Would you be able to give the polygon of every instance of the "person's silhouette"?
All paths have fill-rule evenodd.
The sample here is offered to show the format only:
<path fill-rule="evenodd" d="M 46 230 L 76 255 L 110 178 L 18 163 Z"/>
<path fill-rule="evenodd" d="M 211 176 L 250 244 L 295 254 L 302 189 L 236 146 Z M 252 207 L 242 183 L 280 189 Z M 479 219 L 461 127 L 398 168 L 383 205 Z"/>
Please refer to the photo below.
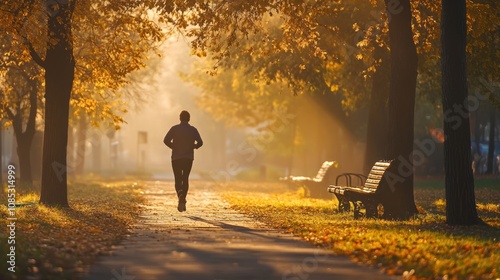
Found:
<path fill-rule="evenodd" d="M 189 124 L 190 118 L 190 114 L 186 111 L 182 111 L 180 114 L 180 124 L 171 127 L 164 138 L 165 145 L 172 149 L 172 153 L 171 157 L 172 161 L 172 168 L 174 173 L 175 183 L 175 187 L 178 198 L 178 211 L 181 212 L 186 211 L 186 198 L 189 187 L 189 176 L 192 166 L 194 158 L 194 149 L 197 149 L 203 145 L 203 142 L 197 129 Z"/>

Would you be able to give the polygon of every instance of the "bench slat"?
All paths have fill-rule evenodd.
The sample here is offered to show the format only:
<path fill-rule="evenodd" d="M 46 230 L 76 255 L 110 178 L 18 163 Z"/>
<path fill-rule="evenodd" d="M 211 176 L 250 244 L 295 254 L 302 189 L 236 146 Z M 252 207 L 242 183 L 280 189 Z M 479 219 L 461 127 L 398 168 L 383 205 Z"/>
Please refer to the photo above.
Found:
<path fill-rule="evenodd" d="M 374 166 L 378 166 L 389 167 L 391 163 L 390 161 L 387 162 L 379 161 L 377 162 L 376 162 Z"/>
<path fill-rule="evenodd" d="M 374 184 L 378 186 L 379 182 L 380 184 L 380 179 L 367 179 L 365 183 L 365 187 L 367 183 L 368 184 Z"/>
<path fill-rule="evenodd" d="M 366 184 L 365 182 L 365 187 L 375 189 L 377 189 L 379 184 L 378 183 L 376 184 L 367 182 Z"/>
<path fill-rule="evenodd" d="M 331 185 L 328 187 L 328 191 L 331 193 L 334 193 L 343 195 L 344 194 L 344 190 L 346 190 L 341 186 L 337 186 Z"/>
<path fill-rule="evenodd" d="M 321 182 L 331 166 L 336 162 L 332 161 L 325 161 L 322 165 L 317 174 L 316 175 L 313 180 L 319 182 Z"/>
<path fill-rule="evenodd" d="M 350 191 L 359 193 L 368 194 L 375 193 L 375 190 L 377 189 L 367 188 L 353 188 L 351 187 L 345 190 L 346 191 Z"/>
<path fill-rule="evenodd" d="M 371 170 L 369 174 L 383 175 L 385 172 L 385 170 Z"/>
<path fill-rule="evenodd" d="M 381 180 L 383 176 L 384 175 L 381 175 L 369 174 L 368 179 L 372 179 Z"/>
<path fill-rule="evenodd" d="M 373 166 L 371 170 L 373 171 L 376 170 L 384 171 L 388 168 L 387 167 L 379 166 Z"/>

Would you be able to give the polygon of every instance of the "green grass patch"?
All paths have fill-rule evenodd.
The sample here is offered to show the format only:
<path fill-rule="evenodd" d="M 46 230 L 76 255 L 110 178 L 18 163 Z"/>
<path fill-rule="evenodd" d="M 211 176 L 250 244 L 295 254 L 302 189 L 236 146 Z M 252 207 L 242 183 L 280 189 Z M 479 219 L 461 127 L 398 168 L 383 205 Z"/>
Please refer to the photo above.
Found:
<path fill-rule="evenodd" d="M 486 177 L 479 177 L 475 178 L 474 182 L 476 190 L 485 189 L 492 190 L 496 190 L 500 191 L 500 178 L 498 177 L 484 176 Z M 440 179 L 433 178 L 429 179 L 421 178 L 416 178 L 414 184 L 416 188 L 444 189 L 445 185 L 444 177 Z"/>
<path fill-rule="evenodd" d="M 409 221 L 390 221 L 370 219 L 353 220 L 353 213 L 337 213 L 337 200 L 325 200 L 306 198 L 299 192 L 272 193 L 228 191 L 223 195 L 234 207 L 271 226 L 296 235 L 311 243 L 328 248 L 339 254 L 348 255 L 355 261 L 384 269 L 387 274 L 405 275 L 407 279 L 500 279 L 500 213 L 497 200 L 491 200 L 498 196 L 497 190 L 481 193 L 477 199 L 488 202 L 478 208 L 481 217 L 489 226 L 452 227 L 445 224 L 443 193 L 437 192 L 424 188 L 416 188 L 415 195 L 417 203 L 427 214 L 421 214 Z M 264 185 L 260 188 L 268 189 Z"/>
<path fill-rule="evenodd" d="M 0 258 L 0 279 L 77 279 L 88 266 L 99 254 L 107 254 L 113 246 L 123 239 L 138 216 L 143 199 L 140 193 L 142 186 L 132 182 L 122 182 L 120 183 L 73 183 L 68 186 L 68 192 L 70 208 L 60 208 L 48 207 L 38 204 L 39 194 L 35 189 L 18 189 L 16 195 L 16 202 L 36 202 L 36 204 L 16 208 L 15 250 L 16 262 L 15 273 L 8 271 L 7 257 L 5 252 L 9 252 L 7 220 L 8 214 L 6 192 L 5 187 L 0 196 L 0 215 L 4 223 L 0 230 L 0 246 L 2 254 Z"/>

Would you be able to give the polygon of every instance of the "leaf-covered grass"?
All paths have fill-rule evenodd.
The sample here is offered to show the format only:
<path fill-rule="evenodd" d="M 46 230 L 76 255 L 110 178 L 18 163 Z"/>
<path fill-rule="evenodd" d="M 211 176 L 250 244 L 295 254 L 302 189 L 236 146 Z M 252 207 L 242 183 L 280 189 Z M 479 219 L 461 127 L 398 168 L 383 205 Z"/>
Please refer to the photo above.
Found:
<path fill-rule="evenodd" d="M 387 274 L 405 275 L 406 279 L 500 279 L 500 213 L 499 200 L 500 190 L 496 188 L 481 188 L 476 192 L 480 216 L 490 226 L 451 227 L 445 224 L 444 205 L 444 191 L 432 188 L 415 188 L 416 204 L 425 212 L 408 221 L 390 221 L 370 219 L 353 220 L 353 213 L 337 213 L 337 200 L 324 200 L 305 198 L 303 192 L 295 191 L 280 193 L 262 193 L 258 189 L 270 189 L 263 184 L 252 192 L 228 191 L 223 195 L 234 207 L 273 227 L 300 236 L 305 240 L 320 246 L 326 247 L 339 254 L 349 255 L 354 261 L 384 269 Z"/>
<path fill-rule="evenodd" d="M 68 188 L 70 208 L 60 208 L 48 207 L 37 204 L 17 207 L 15 213 L 16 220 L 15 239 L 16 272 L 12 273 L 7 270 L 8 266 L 6 252 L 9 252 L 7 220 L 6 193 L 5 187 L 0 196 L 0 215 L 4 225 L 0 229 L 0 247 L 2 253 L 0 257 L 0 279 L 76 279 L 98 255 L 105 254 L 128 233 L 140 210 L 140 203 L 144 202 L 140 194 L 142 187 L 132 182 L 122 182 L 120 183 L 78 183 L 70 184 Z M 38 202 L 39 194 L 30 190 L 17 189 L 16 202 Z"/>

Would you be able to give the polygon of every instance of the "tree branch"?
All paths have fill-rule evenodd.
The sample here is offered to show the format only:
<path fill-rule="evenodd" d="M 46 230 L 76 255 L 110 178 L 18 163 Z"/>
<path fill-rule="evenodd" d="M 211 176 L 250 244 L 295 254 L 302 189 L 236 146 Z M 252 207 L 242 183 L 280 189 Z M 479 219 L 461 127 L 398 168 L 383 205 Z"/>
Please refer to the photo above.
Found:
<path fill-rule="evenodd" d="M 6 112 L 8 117 L 10 118 L 8 119 L 14 120 L 15 116 L 15 115 L 10 108 L 6 106 L 5 109 Z"/>
<path fill-rule="evenodd" d="M 45 69 L 46 68 L 46 64 L 45 62 L 36 51 L 33 46 L 31 42 L 26 38 L 24 38 L 28 46 L 30 54 L 33 60 L 40 66 Z"/>
<path fill-rule="evenodd" d="M 28 136 L 28 137 L 32 137 L 34 135 L 35 131 L 37 107 L 37 99 L 38 85 L 36 80 L 31 80 L 28 82 L 29 86 L 29 99 L 30 107 L 28 119 L 26 126 L 26 128 L 24 134 Z"/>
<path fill-rule="evenodd" d="M 16 13 L 12 11 L 8 10 L 7 10 L 0 8 L 0 12 L 3 12 L 8 13 L 14 15 L 16 15 Z"/>

